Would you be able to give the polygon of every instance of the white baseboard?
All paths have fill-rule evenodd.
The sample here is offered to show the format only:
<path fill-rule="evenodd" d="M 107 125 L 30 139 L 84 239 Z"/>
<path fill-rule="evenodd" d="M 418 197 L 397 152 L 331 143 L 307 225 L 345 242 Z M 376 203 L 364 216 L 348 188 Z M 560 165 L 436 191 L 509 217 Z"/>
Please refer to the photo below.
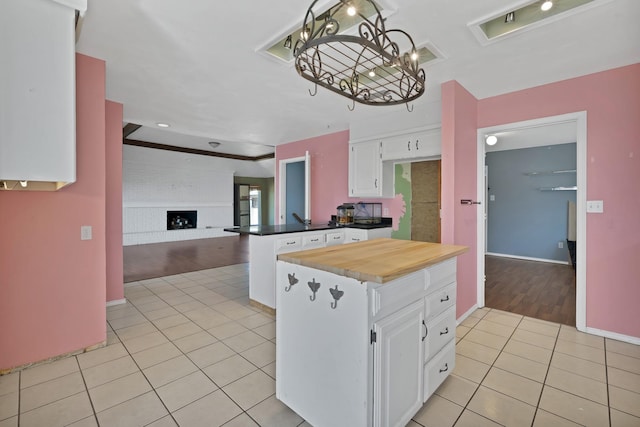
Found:
<path fill-rule="evenodd" d="M 457 323 L 455 324 L 459 325 L 467 318 L 476 310 L 479 308 L 476 303 L 471 308 L 456 320 Z"/>
<path fill-rule="evenodd" d="M 540 262 L 551 263 L 566 265 L 570 265 L 570 261 L 563 261 L 547 259 L 538 258 L 521 256 L 506 254 L 494 253 L 490 252 L 486 252 L 485 255 L 488 255 L 498 257 L 509 258 L 523 260 Z"/>
<path fill-rule="evenodd" d="M 106 306 L 109 307 L 117 305 L 124 304 L 127 302 L 125 297 L 124 299 L 114 300 L 106 302 Z"/>
<path fill-rule="evenodd" d="M 608 331 L 602 330 L 596 328 L 586 327 L 585 332 L 591 334 L 629 343 L 631 344 L 640 345 L 640 338 L 630 336 Z"/>

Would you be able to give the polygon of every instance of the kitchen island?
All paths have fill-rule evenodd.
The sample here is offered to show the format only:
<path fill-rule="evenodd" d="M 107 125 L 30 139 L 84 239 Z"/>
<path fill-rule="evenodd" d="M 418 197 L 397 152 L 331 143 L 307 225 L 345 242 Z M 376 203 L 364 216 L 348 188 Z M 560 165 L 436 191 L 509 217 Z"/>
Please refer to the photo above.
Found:
<path fill-rule="evenodd" d="M 226 231 L 249 235 L 249 295 L 251 304 L 273 314 L 276 308 L 275 285 L 275 268 L 277 255 L 282 253 L 362 241 L 377 238 L 391 236 L 391 218 L 382 218 L 382 222 L 378 224 L 354 224 L 347 227 L 340 227 L 328 223 L 314 224 L 290 224 L 236 227 L 224 229 Z"/>
<path fill-rule="evenodd" d="M 276 294 L 278 309 L 276 313 L 276 397 L 316 427 L 334 427 L 405 426 L 455 366 L 456 288 L 456 257 L 466 251 L 467 247 L 382 238 L 341 246 L 335 246 L 278 255 Z"/>

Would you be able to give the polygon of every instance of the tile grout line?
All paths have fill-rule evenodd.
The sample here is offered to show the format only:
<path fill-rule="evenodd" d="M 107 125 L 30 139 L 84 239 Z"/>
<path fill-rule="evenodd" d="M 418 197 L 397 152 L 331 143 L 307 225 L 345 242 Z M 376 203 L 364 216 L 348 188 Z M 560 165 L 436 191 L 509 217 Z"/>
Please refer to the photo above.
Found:
<path fill-rule="evenodd" d="M 561 326 L 559 326 L 556 335 L 553 348 L 551 352 L 551 356 L 548 363 L 546 373 L 545 371 L 545 376 L 542 383 L 542 387 L 538 399 L 536 406 L 536 410 L 533 417 L 531 426 L 533 427 L 538 411 L 540 408 L 540 404 L 542 396 L 544 392 L 548 376 L 551 366 L 555 351 L 558 341 L 561 329 Z M 565 417 L 560 417 L 563 418 Z"/>
<path fill-rule="evenodd" d="M 89 393 L 89 389 L 85 379 L 83 371 L 78 360 L 77 355 L 74 358 L 78 367 L 85 389 L 88 398 L 90 403 L 94 418 L 98 427 L 100 427 L 100 425 L 95 408 L 93 401 Z"/>

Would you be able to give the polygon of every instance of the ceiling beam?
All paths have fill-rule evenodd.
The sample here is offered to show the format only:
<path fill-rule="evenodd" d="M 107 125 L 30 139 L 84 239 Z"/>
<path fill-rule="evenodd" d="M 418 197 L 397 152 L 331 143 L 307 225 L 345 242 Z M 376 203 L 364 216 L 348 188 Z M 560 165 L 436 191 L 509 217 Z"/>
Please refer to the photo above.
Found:
<path fill-rule="evenodd" d="M 275 153 L 271 153 L 255 157 L 207 151 L 208 150 L 195 149 L 170 145 L 155 143 L 123 138 L 123 144 L 128 145 L 169 151 L 178 152 L 189 154 L 202 155 L 236 160 L 253 161 L 257 161 L 265 159 L 270 159 L 275 157 Z"/>
<path fill-rule="evenodd" d="M 125 139 L 130 135 L 143 126 L 141 125 L 140 125 L 132 123 L 128 123 L 124 126 L 123 131 L 123 139 Z"/>

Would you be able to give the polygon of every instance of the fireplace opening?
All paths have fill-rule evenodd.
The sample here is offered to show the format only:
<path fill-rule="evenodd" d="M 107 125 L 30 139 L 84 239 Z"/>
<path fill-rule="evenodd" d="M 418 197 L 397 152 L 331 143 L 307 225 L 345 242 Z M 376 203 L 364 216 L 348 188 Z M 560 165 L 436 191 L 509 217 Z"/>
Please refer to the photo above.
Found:
<path fill-rule="evenodd" d="M 192 210 L 190 211 L 167 211 L 167 230 L 188 229 L 197 228 L 197 210 Z"/>

